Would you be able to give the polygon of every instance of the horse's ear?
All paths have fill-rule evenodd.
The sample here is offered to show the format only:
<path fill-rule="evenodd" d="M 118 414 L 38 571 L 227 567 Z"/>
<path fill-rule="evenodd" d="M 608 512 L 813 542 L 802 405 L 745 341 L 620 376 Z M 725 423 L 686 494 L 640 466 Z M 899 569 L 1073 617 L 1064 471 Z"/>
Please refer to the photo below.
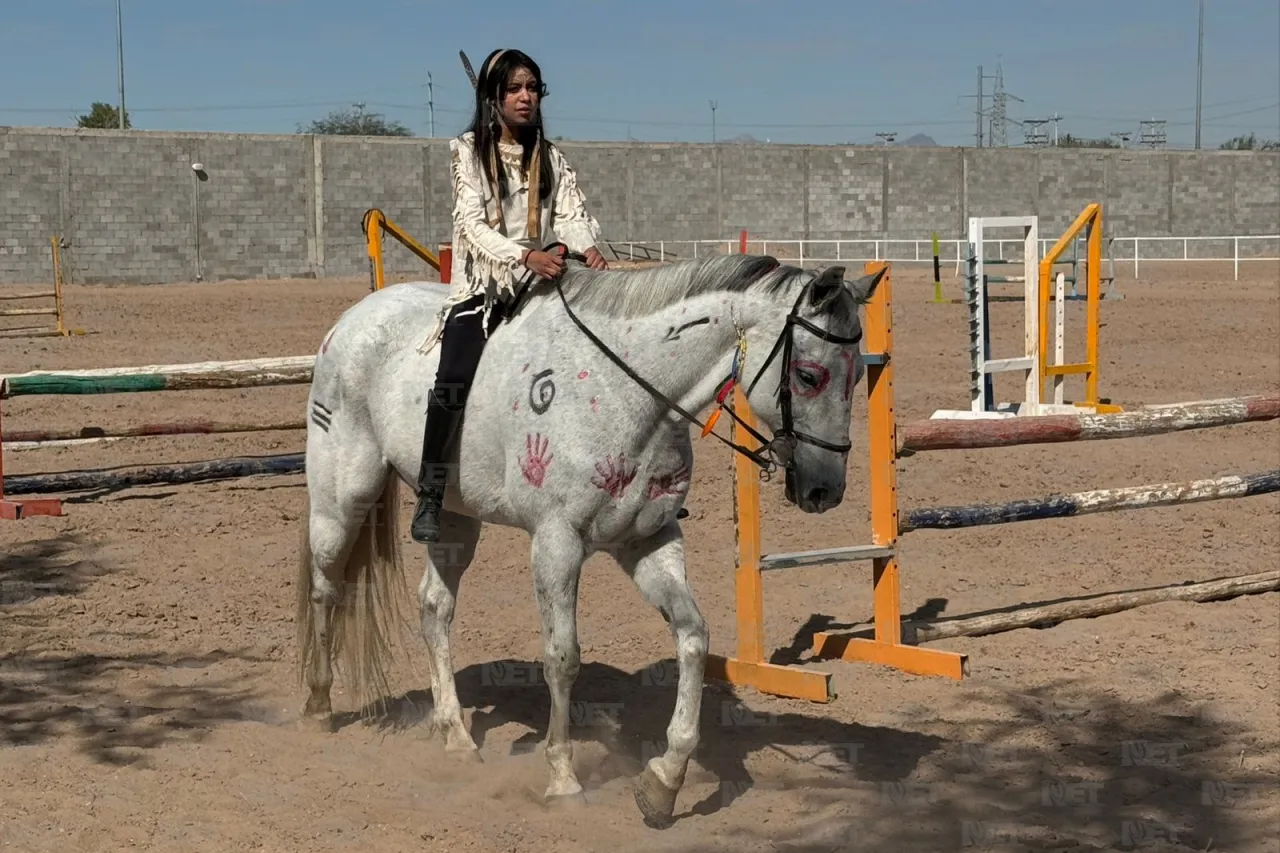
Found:
<path fill-rule="evenodd" d="M 825 269 L 814 279 L 810 286 L 810 296 L 809 301 L 812 307 L 821 309 L 837 296 L 844 285 L 843 277 L 845 272 L 845 266 L 833 266 Z"/>
<path fill-rule="evenodd" d="M 858 303 L 865 303 L 869 301 L 889 267 L 883 267 L 876 272 L 863 276 L 852 282 L 848 282 L 848 286 L 852 295 Z"/>

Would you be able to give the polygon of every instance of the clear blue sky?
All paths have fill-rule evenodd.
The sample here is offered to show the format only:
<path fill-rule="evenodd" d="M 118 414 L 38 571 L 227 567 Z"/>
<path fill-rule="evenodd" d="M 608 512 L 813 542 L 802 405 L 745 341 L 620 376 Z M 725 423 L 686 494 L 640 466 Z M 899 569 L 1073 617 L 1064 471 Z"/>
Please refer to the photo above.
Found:
<path fill-rule="evenodd" d="M 1190 147 L 1193 140 L 1198 0 L 794 0 L 787 2 L 748 0 L 571 0 L 426 2 L 422 0 L 123 0 L 126 107 L 140 129 L 292 133 L 300 125 L 358 101 L 426 136 L 428 127 L 426 72 L 433 74 L 436 135 L 457 134 L 469 116 L 470 88 L 456 54 L 463 48 L 477 66 L 494 46 L 521 47 L 541 63 L 551 95 L 545 105 L 549 131 L 575 139 L 710 140 L 712 99 L 717 101 L 717 136 L 724 140 L 744 133 L 778 142 L 876 142 L 875 132 L 926 133 L 942 144 L 974 144 L 977 65 L 993 76 L 1000 60 L 1013 119 L 1060 115 L 1059 132 L 1095 136 L 1138 129 L 1139 119 L 1165 118 L 1170 147 Z M 5 0 L 0 17 L 0 125 L 72 126 L 93 100 L 117 103 L 115 0 Z M 1207 0 L 1203 90 L 1205 147 L 1244 132 L 1280 139 L 1280 2 L 1276 0 Z M 1009 127 L 1009 144 L 1022 143 L 1022 129 Z"/>

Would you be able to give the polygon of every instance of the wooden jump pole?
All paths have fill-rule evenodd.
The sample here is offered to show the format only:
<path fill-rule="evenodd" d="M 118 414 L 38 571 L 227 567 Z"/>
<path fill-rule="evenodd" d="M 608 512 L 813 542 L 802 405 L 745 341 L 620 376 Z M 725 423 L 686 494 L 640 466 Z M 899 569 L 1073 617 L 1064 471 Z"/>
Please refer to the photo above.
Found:
<path fill-rule="evenodd" d="M 240 433 L 250 432 L 305 429 L 307 423 L 302 417 L 282 420 L 261 422 L 226 422 L 202 420 L 192 420 L 144 424 L 127 427 L 110 427 L 90 426 L 67 429 L 35 430 L 17 430 L 7 431 L 0 435 L 0 441 L 6 444 L 22 442 L 34 444 L 114 438 L 171 435 Z"/>
<path fill-rule="evenodd" d="M 911 643 L 928 642 L 959 637 L 976 637 L 1027 628 L 1047 628 L 1070 620 L 1099 617 L 1155 604 L 1174 601 L 1211 602 L 1242 596 L 1280 591 L 1280 569 L 1202 582 L 1187 582 L 1144 589 L 1067 599 L 1040 604 L 1008 608 L 981 614 L 926 622 L 904 622 L 904 634 Z M 855 626 L 851 633 L 867 633 L 870 626 Z"/>
<path fill-rule="evenodd" d="M 0 376 L 0 400 L 17 396 L 63 394 L 93 394 L 150 391 L 241 388 L 310 383 L 312 379 L 315 355 L 292 357 L 184 364 L 60 371 L 34 371 Z M 20 494 L 29 478 L 11 478 L 6 482 L 3 471 L 3 438 L 0 438 L 0 519 L 17 520 L 36 515 L 62 515 L 61 502 L 55 499 L 32 500 L 19 502 L 6 499 L 6 494 Z M 64 481 L 45 479 L 44 483 L 51 485 Z"/>
<path fill-rule="evenodd" d="M 1035 417 L 968 420 L 935 419 L 914 422 L 903 426 L 899 457 L 905 457 L 917 452 L 950 449 L 971 449 L 1045 443 L 1131 438 L 1280 418 L 1280 395 L 1271 394 L 1219 400 L 1165 405 L 1112 414 L 1048 415 Z"/>
<path fill-rule="evenodd" d="M 1090 491 L 1003 503 L 922 508 L 906 513 L 899 533 L 922 529 L 951 529 L 1078 516 L 1098 513 L 1254 496 L 1280 491 L 1280 468 L 1248 475 L 1235 475 L 1178 483 L 1168 483 Z"/>
<path fill-rule="evenodd" d="M 315 356 L 302 356 L 232 361 L 68 371 L 38 371 L 0 376 L 0 399 L 19 396 L 124 393 L 151 391 L 244 388 L 309 383 L 312 378 Z"/>
<path fill-rule="evenodd" d="M 120 489 L 148 485 L 173 485 L 269 474 L 292 474 L 304 472 L 306 455 L 297 453 L 259 457 L 243 457 L 214 460 L 196 463 L 149 467 L 122 471 L 88 470 L 10 477 L 4 484 L 8 493 L 13 495 L 42 494 Z"/>

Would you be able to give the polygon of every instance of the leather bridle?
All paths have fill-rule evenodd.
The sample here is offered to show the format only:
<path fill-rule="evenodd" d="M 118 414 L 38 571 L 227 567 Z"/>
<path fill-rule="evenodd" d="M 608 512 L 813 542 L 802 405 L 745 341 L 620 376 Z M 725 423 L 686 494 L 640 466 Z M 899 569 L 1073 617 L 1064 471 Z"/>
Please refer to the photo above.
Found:
<path fill-rule="evenodd" d="M 857 345 L 862 339 L 861 332 L 851 337 L 836 335 L 816 325 L 798 314 L 812 284 L 812 280 L 803 287 L 786 318 L 785 323 L 768 356 L 747 388 L 749 395 L 774 359 L 781 353 L 782 365 L 777 393 L 783 423 L 769 440 L 745 422 L 721 399 L 717 405 L 725 411 L 762 445 L 758 453 L 713 432 L 708 433 L 758 465 L 766 477 L 779 467 L 791 472 L 794 467 L 794 452 L 800 442 L 839 453 L 846 453 L 853 447 L 850 441 L 831 442 L 795 428 L 792 407 L 792 395 L 787 367 L 790 362 L 796 328 L 800 327 L 825 341 L 843 346 Z M 569 317 L 582 332 L 612 361 L 634 381 L 656 399 L 688 421 L 707 431 L 703 422 L 670 399 L 631 368 L 580 320 L 570 307 L 561 287 L 560 279 L 555 279 L 554 284 Z M 571 251 L 561 242 L 549 244 L 544 251 L 563 249 L 562 257 L 585 262 L 585 255 Z M 532 276 L 514 299 L 510 316 L 515 314 L 516 305 L 526 293 L 532 281 Z"/>

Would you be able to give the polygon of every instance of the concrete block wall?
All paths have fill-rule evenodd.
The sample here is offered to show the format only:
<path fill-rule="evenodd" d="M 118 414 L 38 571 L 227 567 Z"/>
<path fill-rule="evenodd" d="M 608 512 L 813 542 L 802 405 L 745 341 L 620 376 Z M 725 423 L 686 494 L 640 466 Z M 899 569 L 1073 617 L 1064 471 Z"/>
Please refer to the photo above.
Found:
<path fill-rule="evenodd" d="M 896 147 L 564 142 L 564 148 L 609 241 L 723 240 L 730 246 L 744 227 L 754 239 L 839 241 L 844 258 L 870 254 L 872 240 L 927 240 L 933 230 L 944 240 L 964 237 L 968 216 L 1037 215 L 1045 238 L 1061 233 L 1089 202 L 1100 201 L 1107 236 L 1212 236 L 1280 233 L 1280 152 L 914 148 Z M 56 233 L 65 239 L 64 264 L 72 282 L 151 282 L 368 274 L 368 263 L 361 220 L 366 210 L 376 206 L 430 248 L 451 238 L 448 140 L 134 132 L 0 128 L 0 283 L 49 281 L 51 274 L 49 238 Z M 384 253 L 389 277 L 430 276 L 422 262 L 389 240 Z M 1181 240 L 1143 243 L 1142 256 L 1182 256 Z M 1231 241 L 1191 243 L 1190 254 L 1230 253 Z M 1276 254 L 1276 241 L 1241 241 L 1241 254 Z M 810 256 L 834 257 L 838 248 L 832 241 L 810 247 Z M 1116 243 L 1115 258 L 1131 255 L 1131 244 Z M 202 163 L 209 179 L 201 182 L 190 167 Z"/>

